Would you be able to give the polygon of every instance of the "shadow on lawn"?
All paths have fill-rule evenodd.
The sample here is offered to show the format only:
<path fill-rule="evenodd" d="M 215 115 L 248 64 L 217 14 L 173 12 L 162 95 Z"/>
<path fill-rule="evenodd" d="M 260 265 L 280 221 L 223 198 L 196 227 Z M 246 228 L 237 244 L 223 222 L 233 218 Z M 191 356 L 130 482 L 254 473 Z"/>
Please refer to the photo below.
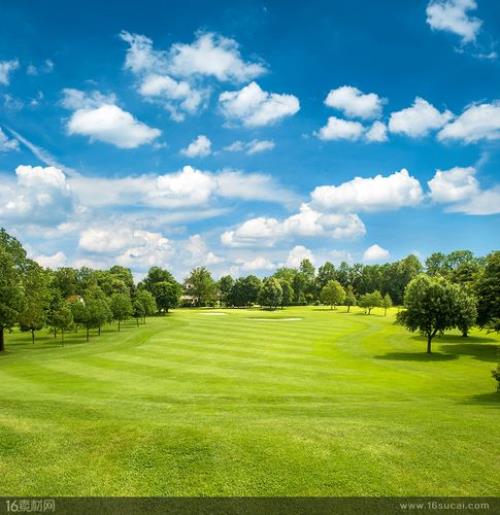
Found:
<path fill-rule="evenodd" d="M 440 350 L 449 354 L 456 355 L 470 356 L 478 360 L 490 362 L 497 362 L 499 357 L 499 347 L 496 339 L 485 337 L 469 337 L 465 338 L 460 336 L 450 335 L 436 340 L 436 344 L 440 345 Z"/>
<path fill-rule="evenodd" d="M 500 408 L 500 392 L 493 392 L 489 393 L 476 395 L 466 400 L 463 404 L 472 404 L 481 405 L 498 409 Z"/>
<path fill-rule="evenodd" d="M 443 361 L 449 361 L 457 358 L 457 356 L 452 354 L 446 354 L 433 352 L 432 354 L 426 354 L 425 349 L 421 352 L 390 352 L 383 355 L 375 356 L 375 359 L 387 360 L 404 361 L 436 362 Z"/>

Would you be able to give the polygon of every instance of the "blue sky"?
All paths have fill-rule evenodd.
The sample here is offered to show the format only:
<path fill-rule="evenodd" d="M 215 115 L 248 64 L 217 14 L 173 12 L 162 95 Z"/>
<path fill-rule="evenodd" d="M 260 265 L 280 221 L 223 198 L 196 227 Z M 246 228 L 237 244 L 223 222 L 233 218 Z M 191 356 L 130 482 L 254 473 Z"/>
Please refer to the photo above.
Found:
<path fill-rule="evenodd" d="M 152 264 L 168 267 L 181 279 L 191 266 L 207 265 L 217 273 L 264 275 L 278 265 L 296 263 L 308 256 L 319 266 L 324 260 L 377 262 L 401 258 L 413 251 L 423 258 L 431 252 L 468 248 L 481 255 L 499 247 L 500 186 L 498 182 L 500 125 L 499 70 L 500 6 L 494 0 L 372 1 L 365 0 L 309 2 L 291 7 L 289 2 L 169 2 L 38 3 L 3 0 L 0 29 L 0 224 L 19 238 L 42 264 L 106 267 L 115 262 L 131 267 L 139 276 Z"/>

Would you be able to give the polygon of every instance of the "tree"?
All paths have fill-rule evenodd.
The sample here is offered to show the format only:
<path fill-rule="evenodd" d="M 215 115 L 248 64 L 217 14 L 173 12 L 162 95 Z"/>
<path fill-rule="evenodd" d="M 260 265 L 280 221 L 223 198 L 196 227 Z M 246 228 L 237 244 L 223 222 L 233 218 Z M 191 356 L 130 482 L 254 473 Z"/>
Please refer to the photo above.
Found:
<path fill-rule="evenodd" d="M 484 268 L 478 279 L 475 289 L 478 301 L 478 312 L 477 321 L 480 327 L 490 327 L 495 330 L 500 330 L 500 251 L 495 251 L 486 256 Z"/>
<path fill-rule="evenodd" d="M 254 275 L 250 275 L 243 279 L 243 286 L 245 294 L 245 305 L 249 305 L 254 304 L 258 301 L 260 291 L 262 287 L 262 282 L 259 278 Z"/>
<path fill-rule="evenodd" d="M 384 316 L 388 315 L 387 314 L 387 311 L 393 304 L 392 300 L 389 294 L 387 292 L 383 297 L 381 306 L 384 308 Z"/>
<path fill-rule="evenodd" d="M 151 285 L 151 292 L 155 299 L 156 305 L 159 311 L 168 313 L 170 309 L 174 308 L 178 305 L 182 290 L 181 286 L 175 281 L 161 281 L 163 282 L 158 282 Z"/>
<path fill-rule="evenodd" d="M 73 324 L 73 316 L 70 304 L 58 294 L 54 298 L 54 300 L 50 307 L 48 319 L 49 323 L 54 329 L 55 333 L 60 329 L 61 335 L 61 341 L 64 346 L 64 335 L 65 331 L 70 330 Z"/>
<path fill-rule="evenodd" d="M 49 286 L 49 274 L 33 260 L 27 260 L 24 269 L 23 277 L 24 291 L 24 300 L 22 309 L 19 315 L 19 322 L 21 330 L 31 332 L 32 339 L 32 343 L 35 343 L 35 331 L 42 329 L 46 323 L 47 311 L 51 298 L 51 292 Z"/>
<path fill-rule="evenodd" d="M 64 267 L 53 272 L 53 279 L 52 284 L 53 288 L 58 290 L 63 298 L 67 298 L 71 296 L 79 293 L 79 288 L 77 272 L 74 268 Z"/>
<path fill-rule="evenodd" d="M 348 285 L 346 290 L 346 294 L 345 299 L 344 301 L 347 307 L 347 312 L 350 312 L 350 307 L 356 305 L 357 300 L 352 287 L 351 285 Z"/>
<path fill-rule="evenodd" d="M 111 321 L 112 317 L 112 313 L 107 299 L 103 291 L 97 286 L 93 286 L 86 291 L 84 297 L 84 301 L 86 308 L 85 324 L 87 331 L 87 341 L 89 336 L 89 328 L 98 328 L 98 335 L 100 335 L 102 326 L 105 323 Z"/>
<path fill-rule="evenodd" d="M 366 313 L 369 315 L 371 314 L 371 310 L 376 307 L 381 307 L 383 304 L 383 298 L 380 292 L 377 289 L 376 291 L 362 295 L 359 299 L 358 304 L 360 307 L 364 308 Z"/>
<path fill-rule="evenodd" d="M 285 280 L 279 280 L 282 290 L 282 301 L 281 303 L 282 307 L 285 306 L 289 306 L 293 304 L 293 300 L 294 294 L 293 288 L 289 282 Z"/>
<path fill-rule="evenodd" d="M 227 307 L 231 305 L 231 291 L 234 285 L 234 279 L 229 275 L 221 277 L 217 284 L 220 297 L 220 299 L 225 306 Z"/>
<path fill-rule="evenodd" d="M 4 336 L 4 331 L 11 328 L 18 320 L 19 315 L 23 307 L 23 290 L 21 280 L 21 276 L 14 257 L 2 244 L 2 240 L 0 238 L 0 352 L 5 351 Z M 0 237 L 3 235 L 0 230 Z"/>
<path fill-rule="evenodd" d="M 462 333 L 462 337 L 467 337 L 470 328 L 476 323 L 477 317 L 477 299 L 463 288 L 458 287 L 457 295 L 456 326 Z"/>
<path fill-rule="evenodd" d="M 144 289 L 139 289 L 136 294 L 134 303 L 135 302 L 139 303 L 142 307 L 141 311 L 144 323 L 147 316 L 150 316 L 156 313 L 158 309 L 156 303 L 155 299 L 151 292 Z M 133 315 L 136 316 L 136 314 Z"/>
<path fill-rule="evenodd" d="M 404 296 L 404 308 L 397 316 L 397 321 L 411 331 L 419 331 L 427 337 L 427 353 L 431 354 L 431 342 L 438 332 L 442 332 L 455 326 L 457 318 L 457 288 L 443 278 L 433 278 L 421 273 L 409 283 Z"/>
<path fill-rule="evenodd" d="M 260 292 L 259 299 L 261 306 L 268 306 L 272 310 L 276 309 L 280 305 L 282 301 L 282 288 L 278 280 L 272 277 L 271 277 L 264 280 L 262 288 Z"/>
<path fill-rule="evenodd" d="M 199 307 L 206 305 L 213 301 L 216 291 L 216 286 L 209 270 L 205 267 L 199 267 L 192 270 L 190 276 L 186 279 L 185 284 L 186 292 L 194 298 L 195 305 Z"/>
<path fill-rule="evenodd" d="M 110 307 L 114 320 L 118 321 L 118 331 L 122 330 L 121 329 L 121 322 L 127 319 L 132 315 L 133 309 L 132 303 L 130 298 L 128 294 L 124 293 L 115 293 L 111 296 L 110 303 Z"/>
<path fill-rule="evenodd" d="M 80 296 L 73 296 L 68 299 L 72 313 L 75 326 L 77 332 L 80 325 L 86 326 L 86 321 L 88 313 L 85 304 L 83 300 Z"/>
<path fill-rule="evenodd" d="M 320 295 L 321 301 L 325 304 L 330 305 L 331 309 L 336 309 L 336 305 L 343 302 L 346 294 L 344 289 L 337 280 L 330 280 L 323 288 Z"/>
<path fill-rule="evenodd" d="M 317 287 L 320 292 L 326 284 L 330 281 L 336 280 L 336 272 L 335 267 L 332 263 L 327 261 L 323 265 L 318 268 L 318 273 L 316 279 Z"/>

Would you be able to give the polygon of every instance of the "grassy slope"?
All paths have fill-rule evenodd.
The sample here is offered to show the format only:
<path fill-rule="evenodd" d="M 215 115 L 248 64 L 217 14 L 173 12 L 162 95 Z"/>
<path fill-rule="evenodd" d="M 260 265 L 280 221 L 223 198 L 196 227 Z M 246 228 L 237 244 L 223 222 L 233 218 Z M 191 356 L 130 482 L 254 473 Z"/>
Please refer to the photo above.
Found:
<path fill-rule="evenodd" d="M 0 495 L 476 495 L 500 495 L 498 451 L 499 398 L 489 372 L 496 365 L 497 337 L 476 332 L 467 340 L 455 335 L 438 339 L 433 357 L 426 357 L 423 340 L 392 324 L 393 316 L 349 314 L 317 308 L 291 308 L 275 314 L 244 310 L 227 310 L 228 316 L 206 316 L 195 310 L 179 310 L 165 318 L 152 319 L 141 330 L 127 324 L 120 334 L 110 328 L 87 345 L 81 336 L 68 338 L 66 348 L 45 335 L 32 348 L 28 335 L 8 335 L 8 353 L 0 357 Z M 276 320 L 280 316 L 304 318 L 297 321 Z M 253 318 L 262 316 L 276 319 L 266 322 Z"/>

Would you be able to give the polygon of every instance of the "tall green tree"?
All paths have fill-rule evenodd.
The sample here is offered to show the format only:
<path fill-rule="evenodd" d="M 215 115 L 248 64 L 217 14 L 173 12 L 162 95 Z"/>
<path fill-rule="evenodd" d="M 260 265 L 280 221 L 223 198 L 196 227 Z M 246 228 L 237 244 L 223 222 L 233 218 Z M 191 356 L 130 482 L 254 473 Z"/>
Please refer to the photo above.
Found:
<path fill-rule="evenodd" d="M 486 256 L 484 268 L 477 281 L 475 289 L 478 301 L 478 312 L 477 321 L 480 326 L 492 328 L 492 329 L 500 332 L 500 251 L 495 251 Z"/>
<path fill-rule="evenodd" d="M 411 331 L 419 331 L 427 337 L 427 353 L 432 353 L 431 347 L 432 341 L 438 332 L 442 332 L 455 326 L 457 318 L 457 288 L 446 280 L 442 278 L 434 278 L 421 274 L 412 280 L 407 287 L 404 298 L 404 309 L 397 314 L 397 321 Z"/>
<path fill-rule="evenodd" d="M 392 300 L 389 294 L 387 292 L 383 297 L 381 306 L 384 308 L 384 316 L 388 315 L 387 314 L 387 311 L 393 304 Z"/>
<path fill-rule="evenodd" d="M 216 285 L 209 270 L 205 267 L 194 268 L 185 282 L 185 289 L 188 295 L 192 296 L 194 300 L 194 304 L 198 307 L 208 305 L 214 300 L 216 293 Z"/>
<path fill-rule="evenodd" d="M 98 328 L 98 335 L 100 335 L 102 326 L 106 323 L 112 321 L 112 313 L 110 308 L 108 299 L 99 286 L 93 286 L 86 291 L 84 297 L 84 301 L 87 313 L 85 324 L 87 331 L 87 338 L 88 340 L 89 328 Z"/>
<path fill-rule="evenodd" d="M 344 301 L 346 294 L 344 289 L 337 280 L 331 280 L 322 288 L 320 296 L 321 300 L 325 304 L 330 305 L 331 309 L 336 309 L 336 305 L 340 304 Z"/>
<path fill-rule="evenodd" d="M 347 307 L 347 312 L 351 312 L 350 311 L 351 306 L 355 306 L 357 302 L 357 300 L 352 287 L 351 285 L 348 285 L 346 289 L 346 294 L 344 302 Z"/>
<path fill-rule="evenodd" d="M 182 289 L 180 285 L 175 281 L 165 281 L 154 283 L 150 286 L 151 290 L 156 302 L 157 307 L 160 312 L 168 313 L 170 309 L 177 307 L 182 293 Z"/>
<path fill-rule="evenodd" d="M 217 284 L 218 289 L 221 302 L 228 308 L 231 304 L 231 291 L 234 285 L 234 280 L 229 274 L 220 278 Z"/>
<path fill-rule="evenodd" d="M 457 286 L 457 290 L 456 299 L 457 303 L 456 312 L 456 326 L 461 332 L 463 337 L 467 337 L 470 329 L 476 323 L 477 317 L 477 299 L 463 287 Z"/>
<path fill-rule="evenodd" d="M 280 305 L 282 301 L 282 288 L 279 281 L 276 278 L 270 277 L 264 280 L 262 288 L 260 292 L 259 299 L 261 306 L 268 306 L 272 310 L 276 309 Z"/>
<path fill-rule="evenodd" d="M 155 299 L 151 292 L 145 289 L 138 289 L 138 290 L 135 296 L 135 302 L 139 302 L 141 304 L 142 308 L 141 312 L 143 313 L 143 322 L 145 322 L 147 316 L 151 316 L 155 314 L 158 310 Z"/>
<path fill-rule="evenodd" d="M 23 307 L 23 288 L 19 269 L 16 265 L 15 257 L 2 244 L 0 239 L 0 352 L 5 351 L 5 343 L 4 334 L 5 330 L 9 329 L 17 323 Z"/>
<path fill-rule="evenodd" d="M 49 324 L 53 327 L 55 334 L 59 330 L 61 334 L 61 340 L 63 346 L 64 344 L 64 336 L 65 332 L 71 329 L 73 325 L 73 314 L 71 308 L 70 303 L 59 295 L 55 297 L 56 301 L 51 303 L 48 318 Z"/>
<path fill-rule="evenodd" d="M 318 268 L 318 273 L 316 279 L 317 287 L 320 292 L 326 284 L 330 281 L 336 280 L 336 271 L 335 267 L 332 263 L 327 261 L 323 265 Z"/>
<path fill-rule="evenodd" d="M 294 291 L 292 285 L 287 281 L 283 279 L 284 280 L 279 280 L 282 290 L 282 301 L 281 303 L 282 307 L 292 305 L 294 300 Z"/>
<path fill-rule="evenodd" d="M 114 293 L 110 299 L 110 308 L 112 313 L 113 319 L 118 322 L 118 331 L 122 330 L 121 329 L 121 322 L 126 320 L 132 315 L 133 309 L 132 303 L 128 293 Z"/>
<path fill-rule="evenodd" d="M 35 332 L 43 328 L 46 322 L 47 316 L 47 312 L 51 299 L 50 280 L 50 276 L 37 262 L 30 260 L 26 260 L 23 276 L 24 294 L 24 300 L 22 309 L 19 315 L 19 322 L 21 330 L 31 332 L 32 339 L 32 343 L 35 343 Z"/>
<path fill-rule="evenodd" d="M 359 298 L 358 303 L 359 306 L 365 309 L 366 313 L 369 315 L 371 314 L 371 310 L 376 307 L 381 307 L 383 304 L 383 298 L 380 292 L 377 289 L 376 291 L 364 294 Z"/>

